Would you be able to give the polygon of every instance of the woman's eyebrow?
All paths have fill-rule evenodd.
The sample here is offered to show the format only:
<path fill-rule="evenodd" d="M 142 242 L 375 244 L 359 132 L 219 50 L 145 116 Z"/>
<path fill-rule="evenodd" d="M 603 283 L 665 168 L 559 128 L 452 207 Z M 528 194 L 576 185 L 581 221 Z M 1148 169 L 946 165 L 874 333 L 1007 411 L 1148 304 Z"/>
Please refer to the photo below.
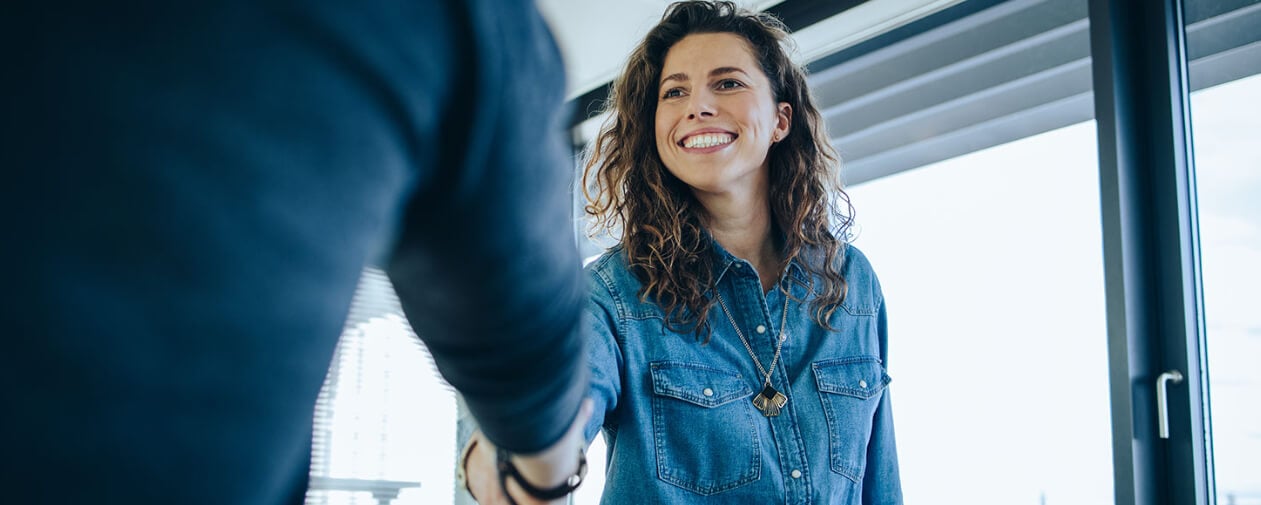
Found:
<path fill-rule="evenodd" d="M 690 79 L 688 75 L 684 73 L 678 72 L 665 77 L 660 81 L 660 86 L 664 86 L 667 81 L 673 80 L 683 82 L 688 82 Z"/>
<path fill-rule="evenodd" d="M 713 77 L 725 74 L 734 73 L 740 73 L 748 76 L 749 74 L 739 67 L 726 66 L 715 68 L 709 72 L 709 76 Z M 681 82 L 687 82 L 691 79 L 687 74 L 680 72 L 671 74 L 663 78 L 660 83 L 660 86 L 664 86 L 667 81 L 675 80 Z"/>
<path fill-rule="evenodd" d="M 710 78 L 717 76 L 725 74 L 734 73 L 740 73 L 748 76 L 749 74 L 739 67 L 734 67 L 728 66 L 726 67 L 721 67 L 713 69 L 709 74 Z"/>

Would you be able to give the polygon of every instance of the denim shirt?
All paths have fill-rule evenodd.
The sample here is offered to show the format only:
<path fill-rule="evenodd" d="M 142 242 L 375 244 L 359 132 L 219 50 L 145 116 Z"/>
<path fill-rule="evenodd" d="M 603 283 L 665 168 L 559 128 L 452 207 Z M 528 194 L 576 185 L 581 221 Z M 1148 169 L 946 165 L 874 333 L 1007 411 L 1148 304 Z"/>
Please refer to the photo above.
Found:
<path fill-rule="evenodd" d="M 583 329 L 588 337 L 595 413 L 585 432 L 589 441 L 601 430 L 607 443 L 607 473 L 603 504 L 730 504 L 737 503 L 832 504 L 902 504 L 888 383 L 886 315 L 879 283 L 864 254 L 847 244 L 842 272 L 848 285 L 847 297 L 829 321 L 836 331 L 828 331 L 813 319 L 811 278 L 796 260 L 790 263 L 776 288 L 765 294 L 753 265 L 731 255 L 714 242 L 716 288 L 763 366 L 772 364 L 785 301 L 783 289 L 789 290 L 783 347 L 770 382 L 789 399 L 778 417 L 764 417 L 750 401 L 763 389 L 764 380 L 720 305 L 709 311 L 712 339 L 705 344 L 692 333 L 669 330 L 659 305 L 639 298 L 640 281 L 628 270 L 623 249 L 617 246 L 587 267 L 591 292 Z"/>

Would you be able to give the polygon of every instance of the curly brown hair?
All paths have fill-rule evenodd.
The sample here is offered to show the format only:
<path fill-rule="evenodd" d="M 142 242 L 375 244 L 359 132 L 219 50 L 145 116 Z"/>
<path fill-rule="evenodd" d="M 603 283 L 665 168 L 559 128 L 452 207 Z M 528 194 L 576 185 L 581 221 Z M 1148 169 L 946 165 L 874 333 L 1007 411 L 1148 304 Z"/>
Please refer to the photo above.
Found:
<path fill-rule="evenodd" d="M 812 304 L 816 321 L 824 327 L 846 296 L 847 285 L 840 271 L 853 209 L 838 177 L 839 161 L 807 87 L 805 72 L 788 57 L 789 34 L 783 23 L 771 15 L 743 10 L 730 1 L 680 1 L 669 6 L 662 19 L 632 52 L 603 109 L 611 115 L 588 150 L 583 179 L 586 213 L 594 218 L 592 233 L 620 234 L 630 270 L 641 280 L 640 300 L 652 299 L 664 309 L 668 326 L 675 331 L 693 331 L 707 342 L 712 332 L 707 317 L 715 302 L 708 294 L 714 280 L 712 246 L 702 221 L 704 210 L 687 185 L 667 171 L 655 145 L 656 92 L 667 51 L 688 34 L 731 33 L 747 40 L 770 83 L 775 102 L 787 102 L 793 111 L 789 136 L 772 146 L 768 156 L 772 223 L 781 239 L 784 264 L 811 249 L 820 253 L 823 261 L 799 261 L 804 268 L 822 279 L 821 285 L 811 287 L 818 294 Z"/>

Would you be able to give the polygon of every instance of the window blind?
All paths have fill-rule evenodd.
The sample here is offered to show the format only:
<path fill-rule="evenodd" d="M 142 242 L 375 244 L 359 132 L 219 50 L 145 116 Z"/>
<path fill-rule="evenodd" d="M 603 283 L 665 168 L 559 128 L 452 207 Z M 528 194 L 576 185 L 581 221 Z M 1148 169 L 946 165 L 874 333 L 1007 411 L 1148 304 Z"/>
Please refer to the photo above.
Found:
<path fill-rule="evenodd" d="M 349 505 L 390 503 L 394 505 L 452 503 L 452 490 L 449 482 L 454 466 L 450 456 L 455 450 L 456 408 L 453 390 L 438 376 L 431 357 L 408 323 L 388 277 L 381 270 L 370 268 L 364 270 L 315 410 L 311 473 L 312 483 L 305 502 L 309 505 Z"/>

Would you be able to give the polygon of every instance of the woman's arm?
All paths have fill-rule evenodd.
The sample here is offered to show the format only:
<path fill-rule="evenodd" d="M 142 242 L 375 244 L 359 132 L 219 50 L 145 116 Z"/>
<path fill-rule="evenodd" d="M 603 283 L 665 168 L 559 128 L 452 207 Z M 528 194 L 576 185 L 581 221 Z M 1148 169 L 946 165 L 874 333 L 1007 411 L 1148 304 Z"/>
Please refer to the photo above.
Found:
<path fill-rule="evenodd" d="M 868 444 L 866 470 L 863 481 L 863 505 L 899 505 L 903 504 L 891 404 L 890 389 L 886 387 L 873 418 L 872 434 Z M 885 305 L 882 298 L 878 315 L 878 328 L 880 355 L 884 368 L 888 369 L 887 320 Z"/>

